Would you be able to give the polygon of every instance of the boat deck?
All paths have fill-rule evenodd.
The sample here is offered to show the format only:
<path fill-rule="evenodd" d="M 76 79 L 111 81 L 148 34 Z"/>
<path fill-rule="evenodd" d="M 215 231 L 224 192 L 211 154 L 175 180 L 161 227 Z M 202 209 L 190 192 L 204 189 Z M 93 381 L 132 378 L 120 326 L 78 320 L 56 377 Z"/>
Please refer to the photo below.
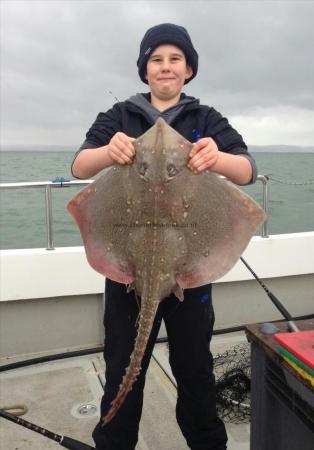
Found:
<path fill-rule="evenodd" d="M 1 387 L 0 406 L 23 404 L 29 409 L 23 418 L 59 434 L 65 435 L 89 444 L 93 445 L 91 433 L 99 418 L 99 403 L 102 395 L 104 382 L 104 364 L 101 353 L 95 355 L 76 357 L 12 370 L 0 374 Z M 145 389 L 143 413 L 140 428 L 139 440 L 136 450 L 182 450 L 189 449 L 175 420 L 176 386 L 168 363 L 167 344 L 159 343 L 155 347 L 148 371 Z M 1 448 L 8 450 L 37 450 L 58 448 L 58 444 L 30 430 L 0 418 L 0 436 Z M 228 435 L 228 450 L 249 450 L 249 423 L 226 423 Z M 211 347 L 213 354 L 221 353 L 237 344 L 247 342 L 243 332 L 224 335 L 214 336 Z M 18 358 L 1 360 L 2 365 L 13 362 Z M 92 405 L 89 411 L 84 408 L 85 404 Z M 83 414 L 78 411 L 83 405 Z"/>

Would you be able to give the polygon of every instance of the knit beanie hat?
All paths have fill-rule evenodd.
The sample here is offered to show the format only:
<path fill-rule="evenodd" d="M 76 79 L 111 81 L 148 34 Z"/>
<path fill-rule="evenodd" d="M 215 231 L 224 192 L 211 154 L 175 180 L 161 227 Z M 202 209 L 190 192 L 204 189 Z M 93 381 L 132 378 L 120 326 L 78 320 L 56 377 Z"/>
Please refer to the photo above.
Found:
<path fill-rule="evenodd" d="M 193 73 L 191 77 L 185 81 L 185 84 L 192 80 L 196 76 L 198 67 L 198 54 L 194 48 L 188 32 L 184 27 L 169 23 L 165 23 L 163 24 L 157 25 L 151 28 L 145 33 L 140 46 L 140 53 L 137 62 L 139 76 L 144 83 L 148 84 L 147 80 L 145 79 L 147 62 L 150 55 L 154 49 L 163 44 L 171 44 L 176 46 L 184 52 L 188 65 L 192 67 Z"/>

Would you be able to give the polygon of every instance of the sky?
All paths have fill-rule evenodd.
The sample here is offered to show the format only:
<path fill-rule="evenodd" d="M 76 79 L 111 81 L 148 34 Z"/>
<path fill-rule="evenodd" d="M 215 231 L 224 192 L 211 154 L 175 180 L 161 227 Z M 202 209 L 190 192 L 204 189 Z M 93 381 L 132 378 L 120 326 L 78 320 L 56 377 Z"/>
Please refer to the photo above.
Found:
<path fill-rule="evenodd" d="M 200 99 L 201 103 L 212 106 L 224 115 L 241 134 L 248 145 L 281 145 L 314 146 L 314 29 L 313 25 L 314 1 L 266 1 L 223 1 L 183 1 L 162 1 L 42 0 L 1 0 L 1 99 L 0 147 L 19 145 L 51 145 L 79 147 L 84 140 L 85 134 L 100 111 L 107 111 L 117 99 L 124 100 L 138 92 L 147 92 L 148 88 L 138 77 L 136 62 L 141 40 L 148 28 L 160 23 L 169 22 L 184 26 L 188 31 L 199 56 L 199 70 L 196 78 L 184 87 L 184 92 Z"/>

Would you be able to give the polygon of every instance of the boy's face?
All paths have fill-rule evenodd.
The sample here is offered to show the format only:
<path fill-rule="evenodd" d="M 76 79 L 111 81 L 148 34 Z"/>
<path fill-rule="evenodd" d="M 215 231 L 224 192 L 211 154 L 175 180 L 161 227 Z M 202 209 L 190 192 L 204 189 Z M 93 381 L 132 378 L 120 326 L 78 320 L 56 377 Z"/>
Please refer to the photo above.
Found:
<path fill-rule="evenodd" d="M 146 74 L 146 80 L 147 80 L 153 95 L 161 100 L 169 100 L 180 94 L 186 79 L 190 78 L 192 75 L 192 71 L 191 67 L 187 65 L 185 56 L 182 50 L 175 46 L 166 44 L 158 47 L 151 54 L 147 63 Z"/>

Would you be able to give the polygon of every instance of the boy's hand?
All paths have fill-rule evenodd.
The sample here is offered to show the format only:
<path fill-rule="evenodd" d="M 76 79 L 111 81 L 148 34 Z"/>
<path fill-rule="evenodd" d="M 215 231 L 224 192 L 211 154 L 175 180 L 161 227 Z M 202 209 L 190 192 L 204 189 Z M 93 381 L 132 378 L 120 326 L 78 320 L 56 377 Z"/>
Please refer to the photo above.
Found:
<path fill-rule="evenodd" d="M 135 156 L 135 150 L 132 142 L 136 139 L 128 136 L 122 132 L 117 132 L 112 138 L 108 146 L 108 151 L 109 155 L 113 161 L 123 165 L 126 164 L 131 164 L 134 156 Z"/>
<path fill-rule="evenodd" d="M 190 159 L 187 164 L 187 167 L 194 171 L 200 172 L 213 167 L 217 161 L 219 157 L 219 151 L 217 146 L 215 142 L 212 138 L 206 137 L 208 138 L 203 138 L 193 144 L 193 147 L 189 155 Z"/>

